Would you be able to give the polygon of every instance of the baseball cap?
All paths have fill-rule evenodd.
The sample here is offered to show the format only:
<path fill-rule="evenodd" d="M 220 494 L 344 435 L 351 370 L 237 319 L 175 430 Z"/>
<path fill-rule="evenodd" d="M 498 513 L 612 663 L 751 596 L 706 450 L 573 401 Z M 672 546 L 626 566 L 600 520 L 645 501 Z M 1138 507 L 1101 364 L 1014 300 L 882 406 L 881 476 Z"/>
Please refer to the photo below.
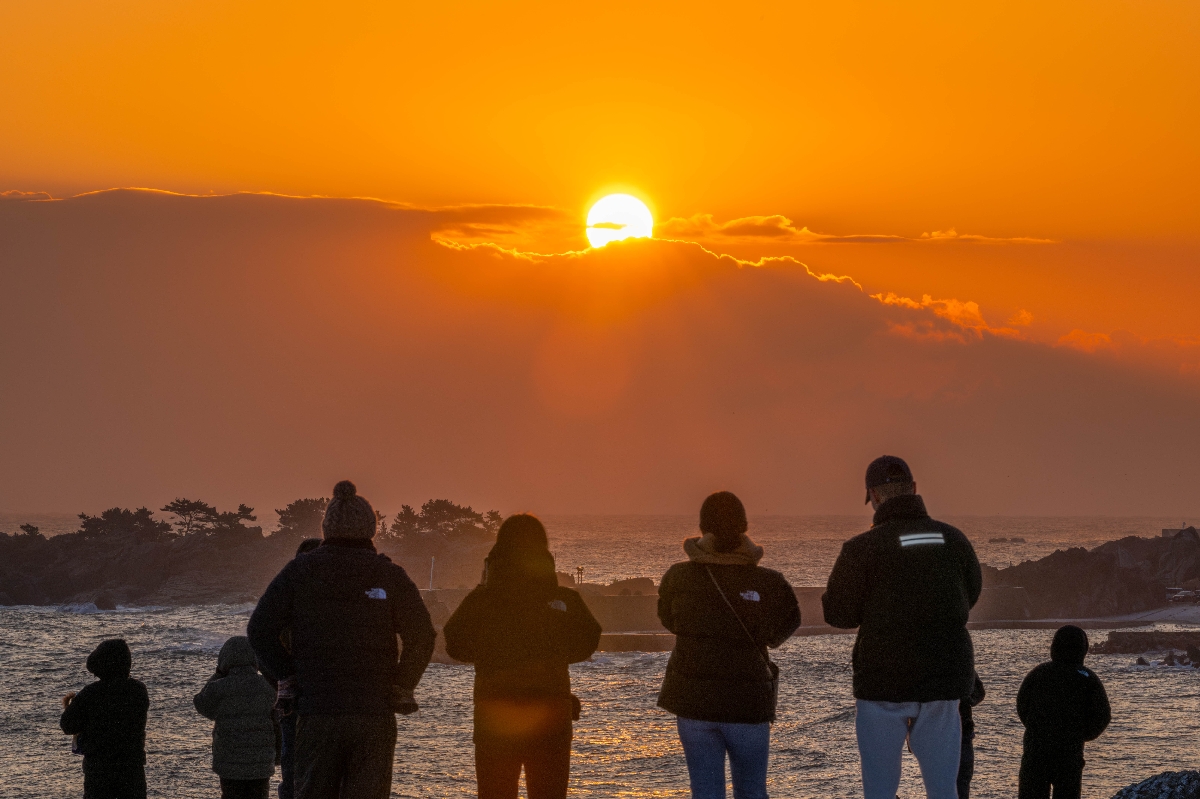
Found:
<path fill-rule="evenodd" d="M 866 503 L 870 502 L 870 489 L 889 483 L 909 483 L 914 481 L 911 471 L 905 461 L 899 457 L 884 455 L 871 462 L 866 471 L 865 485 L 867 490 Z"/>

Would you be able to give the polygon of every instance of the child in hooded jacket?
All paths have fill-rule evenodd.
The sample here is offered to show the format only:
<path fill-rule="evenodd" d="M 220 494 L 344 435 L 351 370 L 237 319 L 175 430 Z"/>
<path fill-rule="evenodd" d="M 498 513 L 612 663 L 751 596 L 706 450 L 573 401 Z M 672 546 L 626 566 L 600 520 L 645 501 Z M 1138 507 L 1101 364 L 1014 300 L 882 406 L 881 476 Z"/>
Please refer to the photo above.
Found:
<path fill-rule="evenodd" d="M 222 799 L 267 799 L 277 757 L 275 724 L 273 714 L 276 692 L 258 670 L 255 654 L 246 636 L 236 636 L 227 640 L 218 654 L 217 672 L 194 698 L 194 706 L 201 715 L 215 722 L 213 733 L 213 770 L 220 778 Z"/>
<path fill-rule="evenodd" d="M 1056 631 L 1051 648 L 1051 661 L 1035 667 L 1023 681 L 1017 696 L 1018 715 L 1025 726 L 1024 748 L 1019 777 L 1019 799 L 1050 799 L 1052 786 L 1054 799 L 1078 799 L 1081 794 L 1084 743 L 1095 739 L 1104 731 L 1111 719 L 1110 705 L 1104 688 L 1096 674 L 1082 664 L 1089 648 L 1086 633 L 1079 627 L 1068 625 Z"/>
<path fill-rule="evenodd" d="M 64 709 L 60 719 L 60 727 L 65 734 L 77 736 L 76 749 L 83 754 L 84 799 L 145 799 L 147 790 L 145 776 L 145 732 L 149 702 L 147 690 L 143 683 L 130 677 L 132 659 L 129 647 L 123 639 L 110 639 L 102 642 L 87 658 L 86 668 L 99 679 L 75 694 L 69 694 L 63 699 Z"/>

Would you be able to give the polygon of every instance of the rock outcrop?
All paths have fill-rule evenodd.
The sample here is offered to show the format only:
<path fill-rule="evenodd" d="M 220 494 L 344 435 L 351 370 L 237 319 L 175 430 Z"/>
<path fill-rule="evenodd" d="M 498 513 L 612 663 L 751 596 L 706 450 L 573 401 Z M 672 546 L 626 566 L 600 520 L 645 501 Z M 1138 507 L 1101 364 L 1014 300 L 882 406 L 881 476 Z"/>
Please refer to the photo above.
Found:
<path fill-rule="evenodd" d="M 278 570 L 294 555 L 296 539 L 264 535 L 249 529 L 245 535 L 233 537 L 195 535 L 154 541 L 141 540 L 135 535 L 117 534 L 88 538 L 75 533 L 47 538 L 37 535 L 0 536 L 0 600 L 5 604 L 92 604 L 102 610 L 122 605 L 174 605 L 254 602 Z"/>
<path fill-rule="evenodd" d="M 1115 794 L 1111 799 L 1200 799 L 1200 771 L 1188 770 L 1190 771 L 1165 772 L 1123 789 Z"/>
<path fill-rule="evenodd" d="M 1200 631 L 1174 631 L 1170 632 L 1152 631 L 1114 631 L 1108 635 L 1107 640 L 1092 644 L 1090 651 L 1095 654 L 1139 654 L 1172 651 L 1188 652 L 1200 646 Z"/>
<path fill-rule="evenodd" d="M 1190 529 L 1169 538 L 1148 538 L 1130 537 L 1107 543 L 1089 551 L 1083 548 L 1059 550 L 1037 561 L 1029 561 L 1004 569 L 984 567 L 984 583 L 987 588 L 1019 587 L 1024 589 L 1029 619 L 1055 618 L 1076 619 L 1122 615 L 1149 610 L 1166 604 L 1166 587 L 1182 586 L 1200 578 L 1200 536 Z"/>

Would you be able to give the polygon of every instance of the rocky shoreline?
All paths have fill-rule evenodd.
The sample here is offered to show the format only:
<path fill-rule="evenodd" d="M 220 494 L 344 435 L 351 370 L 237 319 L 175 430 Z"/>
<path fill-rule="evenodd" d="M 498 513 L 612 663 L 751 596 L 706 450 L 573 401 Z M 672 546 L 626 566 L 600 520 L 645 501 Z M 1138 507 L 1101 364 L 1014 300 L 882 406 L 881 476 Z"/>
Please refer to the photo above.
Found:
<path fill-rule="evenodd" d="M 256 601 L 269 581 L 293 555 L 300 537 L 280 535 L 263 536 L 256 527 L 240 533 L 221 536 L 190 535 L 149 541 L 130 533 L 90 537 L 76 533 L 47 538 L 38 534 L 0 535 L 0 605 L 61 605 L 95 603 L 96 607 L 236 604 Z M 983 626 L 1038 626 L 1051 620 L 1120 619 L 1166 607 L 1167 587 L 1200 587 L 1200 537 L 1190 528 L 1170 538 L 1126 538 L 1089 550 L 1072 548 L 1004 569 L 984 567 L 984 594 L 972 615 L 972 624 Z M 654 609 L 655 585 L 646 579 L 605 586 L 579 585 L 608 631 L 661 632 Z M 458 593 L 465 593 L 487 548 L 480 543 L 453 576 L 462 587 L 435 591 L 430 599 L 454 607 Z M 820 587 L 797 588 L 808 633 L 821 632 Z M 379 549 L 413 572 L 424 567 L 406 562 L 405 553 L 380 540 Z"/>

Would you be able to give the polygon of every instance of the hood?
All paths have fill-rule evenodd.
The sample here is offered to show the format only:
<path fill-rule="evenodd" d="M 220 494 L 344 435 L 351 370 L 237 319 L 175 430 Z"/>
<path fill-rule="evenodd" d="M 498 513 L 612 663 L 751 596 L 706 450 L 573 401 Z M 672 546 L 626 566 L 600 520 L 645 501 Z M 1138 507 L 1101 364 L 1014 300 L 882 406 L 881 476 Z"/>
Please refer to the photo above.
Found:
<path fill-rule="evenodd" d="M 1073 666 L 1082 665 L 1088 650 L 1089 643 L 1085 630 L 1073 625 L 1068 625 L 1058 629 L 1055 634 L 1051 648 L 1051 657 L 1052 661 Z"/>
<path fill-rule="evenodd" d="M 486 560 L 486 586 L 493 588 L 517 588 L 553 590 L 558 584 L 554 558 L 548 551 L 526 550 L 497 551 L 494 547 Z"/>
<path fill-rule="evenodd" d="M 716 537 L 709 532 L 700 537 L 685 539 L 683 547 L 689 559 L 694 562 L 712 565 L 757 565 L 765 553 L 763 548 L 754 544 L 747 534 L 742 534 L 738 547 L 729 552 L 719 552 L 716 548 Z"/>
<path fill-rule="evenodd" d="M 130 674 L 132 663 L 131 652 L 125 640 L 121 639 L 110 639 L 102 642 L 88 657 L 86 663 L 87 670 L 102 680 L 111 680 L 127 678 Z"/>
<path fill-rule="evenodd" d="M 223 672 L 227 672 L 237 667 L 249 667 L 257 670 L 257 662 L 255 653 L 247 637 L 243 636 L 235 636 L 227 640 L 222 647 L 218 656 L 217 669 Z"/>

